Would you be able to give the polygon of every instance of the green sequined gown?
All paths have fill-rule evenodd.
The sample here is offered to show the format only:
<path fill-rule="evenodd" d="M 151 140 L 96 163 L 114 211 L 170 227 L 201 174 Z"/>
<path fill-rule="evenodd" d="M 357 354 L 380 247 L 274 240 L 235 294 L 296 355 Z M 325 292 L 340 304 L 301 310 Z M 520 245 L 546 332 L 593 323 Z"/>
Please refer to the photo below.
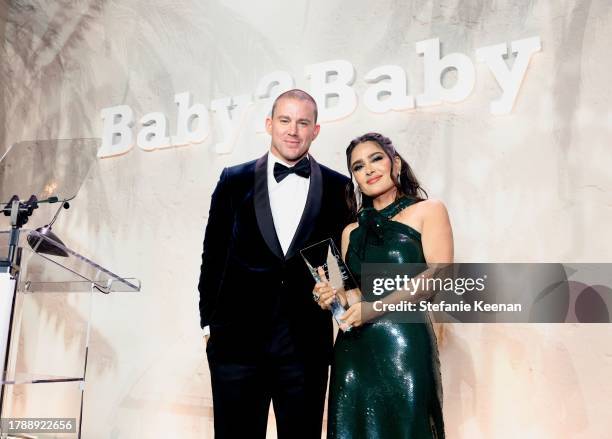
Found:
<path fill-rule="evenodd" d="M 397 323 L 386 317 L 344 333 L 340 331 L 336 341 L 330 383 L 328 414 L 328 438 L 339 439 L 416 439 L 445 438 L 442 411 L 442 392 L 436 339 L 429 318 L 424 315 L 424 323 Z M 364 209 L 359 216 L 359 226 L 351 233 L 346 258 L 347 265 L 359 282 L 362 263 L 425 263 L 419 232 L 405 225 L 389 219 L 416 201 L 406 198 L 401 198 L 382 210 Z M 364 300 L 375 300 L 366 296 Z"/>

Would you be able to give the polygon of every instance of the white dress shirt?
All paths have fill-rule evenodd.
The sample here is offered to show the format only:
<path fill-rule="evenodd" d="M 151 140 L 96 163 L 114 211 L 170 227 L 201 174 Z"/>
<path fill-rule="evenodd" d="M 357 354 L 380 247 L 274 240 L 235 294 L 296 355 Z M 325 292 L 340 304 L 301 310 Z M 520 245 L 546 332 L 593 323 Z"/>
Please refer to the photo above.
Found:
<path fill-rule="evenodd" d="M 269 152 L 267 166 L 267 181 L 271 211 L 277 236 L 284 254 L 286 254 L 289 248 L 297 229 L 304 210 L 308 193 L 310 182 L 310 178 L 306 178 L 293 174 L 289 174 L 281 181 L 277 183 L 273 173 L 275 163 L 279 163 L 288 167 L 293 167 Z"/>
<path fill-rule="evenodd" d="M 288 167 L 293 167 L 280 159 L 269 151 L 267 163 L 267 183 L 271 210 L 274 224 L 277 236 L 284 254 L 286 254 L 296 232 L 305 207 L 310 183 L 310 178 L 305 178 L 291 173 L 278 183 L 273 175 L 274 165 L 277 162 Z M 208 335 L 211 331 L 207 325 L 204 329 L 204 335 Z"/>

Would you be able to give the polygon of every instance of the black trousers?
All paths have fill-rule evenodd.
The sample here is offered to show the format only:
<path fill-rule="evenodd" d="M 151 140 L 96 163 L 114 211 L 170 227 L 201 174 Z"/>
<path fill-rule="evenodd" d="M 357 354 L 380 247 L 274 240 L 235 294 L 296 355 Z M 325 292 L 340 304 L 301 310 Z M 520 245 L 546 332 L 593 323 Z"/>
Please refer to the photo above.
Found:
<path fill-rule="evenodd" d="M 325 396 L 328 376 L 328 366 L 323 361 L 316 364 L 307 364 L 293 355 L 276 356 L 268 355 L 255 363 L 249 364 L 241 364 L 218 361 L 209 357 L 213 397 L 215 438 L 222 439 L 265 438 L 269 408 L 272 401 L 276 418 L 278 439 L 320 439 Z"/>

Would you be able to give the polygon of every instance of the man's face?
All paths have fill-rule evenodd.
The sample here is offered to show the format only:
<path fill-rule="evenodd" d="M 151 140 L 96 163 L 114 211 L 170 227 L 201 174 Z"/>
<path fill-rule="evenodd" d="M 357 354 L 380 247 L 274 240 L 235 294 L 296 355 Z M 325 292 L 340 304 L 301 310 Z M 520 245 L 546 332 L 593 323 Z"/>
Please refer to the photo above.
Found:
<path fill-rule="evenodd" d="M 312 142 L 317 136 L 319 132 L 320 126 L 315 123 L 314 106 L 310 101 L 291 98 L 283 98 L 277 102 L 273 118 L 266 118 L 266 129 L 271 138 L 271 152 L 289 164 L 293 164 L 300 160 L 308 151 Z"/>

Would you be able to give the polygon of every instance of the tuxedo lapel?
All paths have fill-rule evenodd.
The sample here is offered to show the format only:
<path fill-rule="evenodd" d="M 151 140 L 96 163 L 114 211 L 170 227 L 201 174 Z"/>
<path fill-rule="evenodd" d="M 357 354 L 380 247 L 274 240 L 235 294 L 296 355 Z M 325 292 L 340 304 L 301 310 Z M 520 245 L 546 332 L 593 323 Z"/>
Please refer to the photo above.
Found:
<path fill-rule="evenodd" d="M 290 259 L 296 252 L 303 248 L 304 244 L 312 232 L 315 226 L 315 221 L 318 216 L 321 207 L 323 190 L 322 177 L 321 168 L 311 155 L 309 157 L 311 171 L 309 189 L 305 206 L 298 227 L 285 257 L 286 259 Z"/>
<path fill-rule="evenodd" d="M 254 200 L 255 210 L 258 226 L 265 242 L 273 253 L 281 259 L 284 259 L 284 255 L 276 233 L 270 204 L 267 181 L 267 165 L 268 155 L 266 154 L 257 160 L 255 167 L 255 189 Z"/>

